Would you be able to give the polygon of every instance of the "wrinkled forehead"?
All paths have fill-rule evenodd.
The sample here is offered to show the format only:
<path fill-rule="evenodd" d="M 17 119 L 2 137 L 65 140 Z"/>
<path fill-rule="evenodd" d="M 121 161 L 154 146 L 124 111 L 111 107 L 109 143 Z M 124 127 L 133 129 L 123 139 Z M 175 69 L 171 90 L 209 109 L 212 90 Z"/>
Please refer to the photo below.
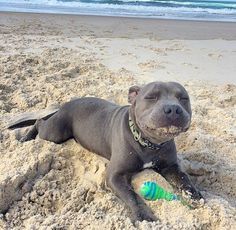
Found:
<path fill-rule="evenodd" d="M 178 96 L 179 95 L 188 96 L 188 94 L 184 87 L 180 84 L 175 82 L 153 82 L 146 85 L 141 89 L 140 94 L 144 96 L 145 96 L 148 94 L 154 94 L 168 95 Z"/>

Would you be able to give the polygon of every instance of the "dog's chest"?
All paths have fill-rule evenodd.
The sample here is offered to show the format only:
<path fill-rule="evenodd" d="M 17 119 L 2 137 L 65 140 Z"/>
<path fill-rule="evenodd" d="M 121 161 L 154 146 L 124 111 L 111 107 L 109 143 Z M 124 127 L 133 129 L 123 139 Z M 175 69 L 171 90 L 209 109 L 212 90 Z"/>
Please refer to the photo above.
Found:
<path fill-rule="evenodd" d="M 152 161 L 148 162 L 143 164 L 143 169 L 153 168 L 152 167 L 154 166 L 154 162 Z"/>
<path fill-rule="evenodd" d="M 142 162 L 142 169 L 153 169 L 157 172 L 159 172 L 164 169 L 175 163 L 176 163 L 177 159 L 176 150 L 174 143 L 169 143 L 171 144 L 167 145 L 159 150 L 151 150 L 147 148 L 142 149 L 142 152 L 139 153 L 140 159 Z"/>
<path fill-rule="evenodd" d="M 153 152 L 148 152 L 143 154 L 142 157 L 143 164 L 142 169 L 153 169 L 158 172 L 167 167 L 170 163 L 170 156 L 167 155 L 169 154 L 165 154 L 161 151 L 159 151 L 152 153 Z"/>
<path fill-rule="evenodd" d="M 158 171 L 166 167 L 167 166 L 167 162 L 159 157 L 160 156 L 156 155 L 154 156 L 149 156 L 144 159 L 143 160 L 143 167 L 141 168 L 146 169 L 156 169 L 154 170 Z"/>

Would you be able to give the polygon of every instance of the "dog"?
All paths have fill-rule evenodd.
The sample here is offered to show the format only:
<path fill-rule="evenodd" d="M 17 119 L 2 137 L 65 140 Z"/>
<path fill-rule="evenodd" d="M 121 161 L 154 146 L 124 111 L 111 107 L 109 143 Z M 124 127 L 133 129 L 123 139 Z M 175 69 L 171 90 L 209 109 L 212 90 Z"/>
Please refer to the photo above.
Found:
<path fill-rule="evenodd" d="M 131 86 L 128 93 L 128 102 L 132 105 L 120 106 L 102 99 L 89 97 L 79 98 L 66 103 L 46 116 L 40 119 L 15 123 L 15 124 L 8 127 L 11 129 L 34 124 L 26 134 L 21 139 L 22 142 L 35 139 L 37 135 L 42 139 L 59 144 L 64 142 L 72 138 L 86 149 L 99 155 L 109 160 L 106 173 L 106 183 L 113 191 L 130 209 L 134 220 L 143 221 L 154 221 L 157 219 L 150 210 L 145 205 L 143 200 L 133 189 L 131 185 L 131 179 L 133 175 L 147 168 L 152 169 L 161 175 L 172 185 L 179 190 L 190 194 L 192 199 L 197 201 L 203 198 L 201 194 L 195 187 L 190 180 L 187 174 L 182 171 L 177 161 L 177 153 L 174 138 L 182 132 L 186 132 L 190 125 L 192 115 L 189 96 L 184 87 L 178 83 L 174 82 L 153 82 L 143 86 Z"/>

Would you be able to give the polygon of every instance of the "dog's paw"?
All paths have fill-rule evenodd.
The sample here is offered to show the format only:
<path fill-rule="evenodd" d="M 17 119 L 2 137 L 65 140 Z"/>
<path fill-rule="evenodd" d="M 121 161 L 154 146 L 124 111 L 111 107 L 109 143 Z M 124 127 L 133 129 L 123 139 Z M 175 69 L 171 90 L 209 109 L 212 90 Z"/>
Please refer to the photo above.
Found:
<path fill-rule="evenodd" d="M 205 201 L 203 197 L 199 191 L 197 195 L 193 195 L 191 198 L 191 201 L 190 202 L 192 207 L 194 208 L 198 208 L 202 207 L 205 203 Z"/>
<path fill-rule="evenodd" d="M 141 209 L 138 210 L 133 213 L 133 220 L 136 221 L 140 221 L 140 222 L 145 220 L 149 222 L 152 222 L 157 220 L 157 219 L 153 214 Z"/>
<path fill-rule="evenodd" d="M 203 199 L 203 198 L 202 194 L 198 191 L 197 190 L 193 190 L 192 192 L 191 190 L 191 199 L 195 200 L 199 200 Z"/>
<path fill-rule="evenodd" d="M 195 190 L 187 191 L 183 191 L 183 196 L 187 201 L 192 208 L 197 208 L 202 207 L 205 203 L 205 201 L 201 193 L 198 191 L 194 189 Z"/>
<path fill-rule="evenodd" d="M 22 142 L 26 142 L 32 140 L 32 137 L 31 139 L 26 135 L 22 137 L 19 139 L 19 142 L 24 143 Z"/>
<path fill-rule="evenodd" d="M 205 202 L 205 201 L 202 197 L 200 200 L 196 200 L 192 199 L 190 203 L 191 203 L 191 207 L 195 209 L 195 208 L 199 208 L 203 206 L 204 206 Z"/>

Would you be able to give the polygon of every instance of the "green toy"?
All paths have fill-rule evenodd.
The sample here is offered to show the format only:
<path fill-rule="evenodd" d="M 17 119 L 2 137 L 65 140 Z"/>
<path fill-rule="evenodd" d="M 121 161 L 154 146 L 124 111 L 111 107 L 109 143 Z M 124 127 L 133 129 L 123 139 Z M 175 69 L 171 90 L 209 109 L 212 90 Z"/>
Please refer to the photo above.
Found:
<path fill-rule="evenodd" d="M 140 189 L 140 193 L 143 198 L 147 200 L 151 200 L 154 201 L 158 199 L 164 199 L 168 201 L 177 200 L 178 200 L 178 196 L 169 192 L 166 191 L 156 183 L 151 181 L 148 181 L 143 183 Z"/>
<path fill-rule="evenodd" d="M 179 196 L 170 192 L 168 192 L 161 187 L 155 182 L 152 181 L 148 181 L 143 183 L 140 189 L 140 193 L 141 195 L 144 199 L 154 201 L 158 199 L 163 199 L 169 201 L 177 200 L 181 202 L 182 204 L 186 205 L 190 208 L 192 208 L 190 205 Z"/>

